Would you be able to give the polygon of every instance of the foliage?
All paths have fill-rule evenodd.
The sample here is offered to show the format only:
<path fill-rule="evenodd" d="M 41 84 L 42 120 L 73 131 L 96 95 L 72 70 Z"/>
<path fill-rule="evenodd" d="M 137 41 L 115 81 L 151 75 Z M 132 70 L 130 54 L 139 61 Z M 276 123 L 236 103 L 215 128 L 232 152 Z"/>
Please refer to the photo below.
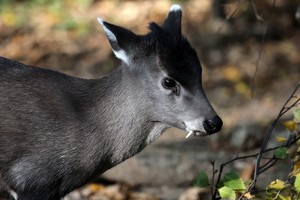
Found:
<path fill-rule="evenodd" d="M 300 84 L 299 82 L 295 89 L 284 105 L 266 133 L 259 152 L 251 155 L 242 156 L 238 156 L 220 165 L 219 170 L 215 170 L 214 161 L 213 164 L 213 172 L 210 184 L 206 185 L 211 187 L 211 191 L 212 199 L 283 199 L 300 199 L 300 177 L 299 173 L 300 169 L 300 134 L 299 130 L 300 118 L 300 109 L 295 109 L 293 114 L 294 118 L 283 123 L 287 130 L 289 130 L 289 135 L 285 136 L 277 136 L 275 138 L 278 143 L 275 147 L 269 147 L 269 142 L 272 137 L 274 128 L 285 114 L 292 109 L 296 108 L 299 104 L 300 100 L 299 92 L 300 88 Z M 256 21 L 265 22 L 264 33 L 262 38 L 261 47 L 258 52 L 258 56 L 256 60 L 255 71 L 251 80 L 251 97 L 253 97 L 256 84 L 257 72 L 259 71 L 260 63 L 266 36 L 269 32 L 270 19 L 274 17 L 274 13 L 276 6 L 276 0 L 268 2 L 272 4 L 272 8 L 267 12 L 264 11 L 267 15 L 258 12 L 255 1 L 246 1 L 251 4 L 252 10 L 255 15 Z M 260 175 L 275 165 L 277 161 L 284 161 L 287 163 L 292 163 L 293 168 L 292 170 L 285 180 L 276 179 L 266 186 L 266 188 L 259 188 L 256 184 Z M 243 181 L 236 172 L 230 172 L 223 175 L 224 168 L 229 164 L 242 159 L 249 159 L 254 157 L 255 165 L 253 174 L 251 180 Z M 237 12 L 243 11 L 242 6 L 245 1 L 237 0 L 231 13 L 223 20 L 229 22 Z M 228 67 L 225 74 L 229 80 L 236 81 L 238 79 L 232 79 L 238 77 L 233 69 Z M 237 91 L 245 91 L 244 87 L 240 87 L 243 89 L 237 89 Z M 219 31 L 223 28 L 221 25 Z"/>
<path fill-rule="evenodd" d="M 209 183 L 208 176 L 206 173 L 207 172 L 201 171 L 200 171 L 197 177 L 195 182 L 195 186 L 201 187 L 205 187 L 208 186 Z"/>
<path fill-rule="evenodd" d="M 230 188 L 236 191 L 245 190 L 246 188 L 244 183 L 237 173 L 233 172 L 229 172 L 225 174 L 221 183 L 225 186 Z"/>
<path fill-rule="evenodd" d="M 88 22 L 81 19 L 76 19 L 76 15 L 72 15 L 73 13 L 83 11 L 89 7 L 93 2 L 90 0 L 63 0 L 65 1 L 57 0 L 34 0 L 28 1 L 6 0 L 2 0 L 0 3 L 0 23 L 2 22 L 5 26 L 12 27 L 30 27 L 30 25 L 35 26 L 33 27 L 41 26 L 44 24 L 48 24 L 54 29 L 60 29 L 74 31 L 77 33 L 82 34 L 88 33 L 89 27 Z"/>
<path fill-rule="evenodd" d="M 288 158 L 288 154 L 287 150 L 289 150 L 285 147 L 281 147 L 277 149 L 274 151 L 274 157 L 278 159 L 283 159 L 281 160 L 286 159 Z"/>
<path fill-rule="evenodd" d="M 296 108 L 294 112 L 292 120 L 285 121 L 283 125 L 288 129 L 290 134 L 286 137 L 278 136 L 276 138 L 278 145 L 277 147 L 265 149 L 261 153 L 266 153 L 273 152 L 273 156 L 271 160 L 287 160 L 293 163 L 293 169 L 288 176 L 286 180 L 277 179 L 273 181 L 264 189 L 260 190 L 260 194 L 253 190 L 252 189 L 256 182 L 256 179 L 243 181 L 241 177 L 235 172 L 228 172 L 222 176 L 223 167 L 229 163 L 236 161 L 236 160 L 253 157 L 258 157 L 260 153 L 252 155 L 239 157 L 233 159 L 221 165 L 219 173 L 218 179 L 215 183 L 215 175 L 218 171 L 217 170 L 213 172 L 212 183 L 210 184 L 208 180 L 208 176 L 205 172 L 201 171 L 196 181 L 196 186 L 203 187 L 212 187 L 212 199 L 226 199 L 230 200 L 241 199 L 256 199 L 279 200 L 283 200 L 300 199 L 300 128 L 300 108 Z M 284 108 L 288 108 L 288 110 L 296 106 L 300 102 L 300 98 L 293 95 L 300 88 L 300 84 L 299 84 L 289 100 L 296 98 L 295 102 L 289 107 L 284 106 Z M 263 170 L 256 176 L 273 166 L 277 162 L 275 162 L 266 168 L 262 167 L 257 169 L 257 171 Z M 283 115 L 279 115 L 279 118 Z M 284 145 L 280 144 L 284 143 Z"/>

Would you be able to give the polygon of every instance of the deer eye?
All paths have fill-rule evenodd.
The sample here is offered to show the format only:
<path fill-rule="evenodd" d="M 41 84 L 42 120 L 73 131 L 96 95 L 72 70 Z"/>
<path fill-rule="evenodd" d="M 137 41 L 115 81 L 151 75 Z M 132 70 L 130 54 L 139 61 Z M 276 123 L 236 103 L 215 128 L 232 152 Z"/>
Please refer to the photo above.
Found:
<path fill-rule="evenodd" d="M 175 80 L 174 80 L 171 78 L 166 77 L 166 79 L 165 77 L 162 81 L 162 86 L 166 89 L 171 90 L 177 95 L 179 95 L 179 87 Z"/>

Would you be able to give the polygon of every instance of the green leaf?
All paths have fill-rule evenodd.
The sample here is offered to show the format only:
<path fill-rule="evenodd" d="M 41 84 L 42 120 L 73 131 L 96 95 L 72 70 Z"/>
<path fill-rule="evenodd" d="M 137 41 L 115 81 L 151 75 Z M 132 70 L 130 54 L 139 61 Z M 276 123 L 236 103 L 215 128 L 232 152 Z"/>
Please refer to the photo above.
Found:
<path fill-rule="evenodd" d="M 292 196 L 290 195 L 285 195 L 279 194 L 278 197 L 278 199 L 283 200 L 292 200 Z M 275 198 L 274 197 L 274 199 L 275 199 Z"/>
<path fill-rule="evenodd" d="M 222 199 L 224 199 L 235 200 L 236 199 L 236 195 L 235 191 L 231 188 L 226 186 L 221 187 L 223 188 L 218 189 L 219 194 Z"/>
<path fill-rule="evenodd" d="M 197 177 L 195 182 L 195 186 L 202 187 L 207 187 L 209 185 L 208 176 L 206 172 L 202 171 L 201 170 Z"/>
<path fill-rule="evenodd" d="M 225 174 L 223 180 L 224 186 L 226 186 L 234 190 L 242 190 L 246 189 L 245 185 L 241 178 L 240 179 L 239 175 L 234 172 L 230 172 Z"/>
<path fill-rule="evenodd" d="M 276 180 L 271 182 L 267 189 L 271 189 L 280 190 L 284 189 L 286 186 L 285 182 L 281 180 L 277 179 Z"/>
<path fill-rule="evenodd" d="M 281 147 L 277 149 L 276 149 L 274 153 L 275 158 L 280 159 L 284 159 L 288 158 L 288 154 L 287 149 L 286 147 Z"/>
<path fill-rule="evenodd" d="M 299 174 L 295 176 L 296 178 L 295 179 L 294 186 L 297 192 L 300 192 L 300 174 Z"/>
<path fill-rule="evenodd" d="M 299 108 L 295 110 L 294 113 L 294 120 L 296 123 L 300 123 L 300 108 Z"/>

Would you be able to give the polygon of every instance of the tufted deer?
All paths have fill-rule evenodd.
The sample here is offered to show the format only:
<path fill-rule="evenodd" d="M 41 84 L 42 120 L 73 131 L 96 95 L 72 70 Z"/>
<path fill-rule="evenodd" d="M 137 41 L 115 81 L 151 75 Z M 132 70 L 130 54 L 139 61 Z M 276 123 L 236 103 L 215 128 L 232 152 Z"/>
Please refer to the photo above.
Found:
<path fill-rule="evenodd" d="M 165 129 L 172 126 L 188 131 L 188 136 L 192 134 L 203 136 L 215 133 L 221 129 L 222 121 L 217 115 L 207 99 L 201 85 L 201 66 L 195 51 L 181 33 L 181 18 L 182 12 L 180 6 L 174 4 L 162 26 L 153 23 L 149 25 L 150 32 L 145 35 L 137 35 L 126 29 L 103 21 L 98 19 L 104 30 L 114 53 L 122 61 L 122 65 L 104 78 L 89 80 L 74 77 L 50 70 L 29 66 L 4 58 L 0 57 L 0 186 L 18 200 L 57 200 L 64 196 L 71 191 L 81 186 L 100 174 L 141 151 L 145 146 L 160 136 Z"/>

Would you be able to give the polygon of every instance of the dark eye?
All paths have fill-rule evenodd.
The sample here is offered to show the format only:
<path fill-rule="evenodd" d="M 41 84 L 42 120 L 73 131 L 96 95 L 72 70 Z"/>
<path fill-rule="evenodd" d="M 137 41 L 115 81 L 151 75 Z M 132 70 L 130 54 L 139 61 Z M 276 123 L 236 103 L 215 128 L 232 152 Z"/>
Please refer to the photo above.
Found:
<path fill-rule="evenodd" d="M 177 94 L 175 95 L 179 95 L 179 87 L 175 80 L 174 80 L 171 78 L 167 78 L 169 77 L 165 78 L 162 81 L 162 86 L 166 89 L 171 90 L 175 93 Z"/>
<path fill-rule="evenodd" d="M 176 83 L 173 79 L 169 78 L 164 78 L 162 81 L 163 88 L 164 87 L 167 89 L 172 89 L 172 88 L 176 87 L 177 84 Z"/>

